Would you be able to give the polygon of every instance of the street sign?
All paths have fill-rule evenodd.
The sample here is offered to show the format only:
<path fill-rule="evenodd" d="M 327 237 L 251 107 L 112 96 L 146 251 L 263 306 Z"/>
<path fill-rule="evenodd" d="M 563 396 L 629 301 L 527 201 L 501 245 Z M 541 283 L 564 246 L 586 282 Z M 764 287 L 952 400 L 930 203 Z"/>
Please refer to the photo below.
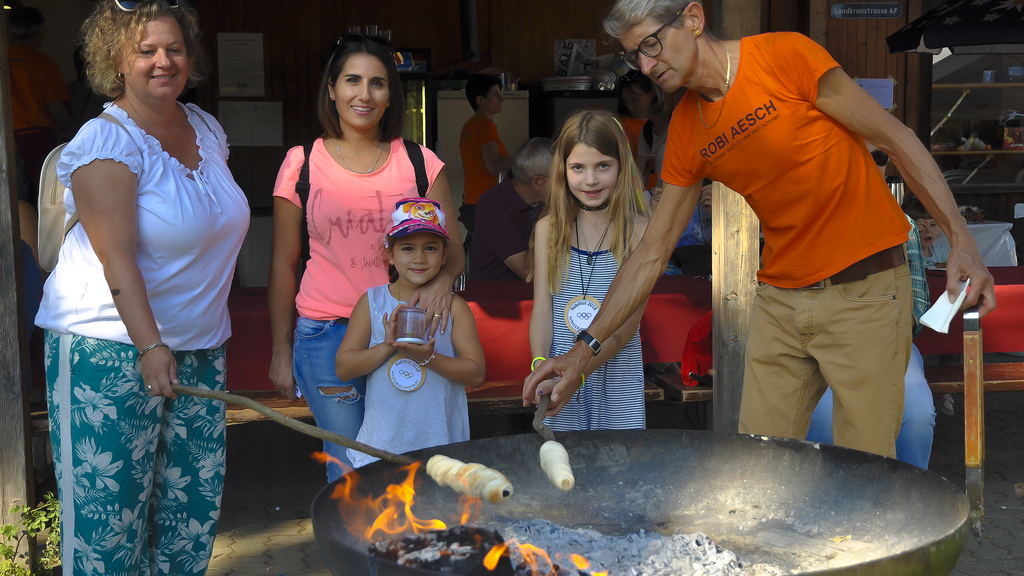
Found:
<path fill-rule="evenodd" d="M 830 18 L 835 19 L 895 19 L 902 17 L 902 4 L 898 2 L 888 2 L 866 3 L 833 3 L 830 7 Z"/>

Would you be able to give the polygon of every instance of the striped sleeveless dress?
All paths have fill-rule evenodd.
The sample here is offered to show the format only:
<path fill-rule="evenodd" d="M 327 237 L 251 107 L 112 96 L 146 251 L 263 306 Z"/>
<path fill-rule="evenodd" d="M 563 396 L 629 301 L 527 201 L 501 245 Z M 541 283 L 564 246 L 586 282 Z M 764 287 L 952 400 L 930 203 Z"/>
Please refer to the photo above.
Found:
<path fill-rule="evenodd" d="M 625 347 L 587 378 L 585 385 L 563 408 L 557 416 L 545 418 L 545 423 L 555 431 L 619 429 L 645 429 L 644 381 L 640 339 L 638 331 L 629 341 Z M 590 253 L 571 246 L 570 271 L 563 280 L 558 293 L 553 294 L 553 339 L 549 357 L 565 354 L 574 344 L 575 334 L 565 322 L 565 310 L 570 301 L 584 292 L 599 302 L 603 301 L 618 270 L 618 262 L 608 250 Z M 588 263 L 588 254 L 593 256 L 593 264 Z"/>

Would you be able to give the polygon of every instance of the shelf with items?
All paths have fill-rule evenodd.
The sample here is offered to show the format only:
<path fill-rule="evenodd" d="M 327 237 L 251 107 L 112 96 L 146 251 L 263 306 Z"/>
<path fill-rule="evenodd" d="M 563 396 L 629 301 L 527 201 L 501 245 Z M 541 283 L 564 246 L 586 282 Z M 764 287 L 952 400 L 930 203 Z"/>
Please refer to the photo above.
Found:
<path fill-rule="evenodd" d="M 1024 139 L 1024 54 L 955 54 L 934 60 L 932 73 L 931 114 L 933 128 L 929 146 L 931 154 L 949 184 L 969 186 L 993 186 L 1015 183 L 1024 169 L 1024 148 L 1020 147 Z"/>

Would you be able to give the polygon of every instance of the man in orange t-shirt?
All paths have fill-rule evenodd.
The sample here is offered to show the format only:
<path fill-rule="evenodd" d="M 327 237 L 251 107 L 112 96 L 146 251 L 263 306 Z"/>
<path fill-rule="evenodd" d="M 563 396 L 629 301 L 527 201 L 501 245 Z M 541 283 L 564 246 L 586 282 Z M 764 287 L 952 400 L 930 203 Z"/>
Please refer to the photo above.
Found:
<path fill-rule="evenodd" d="M 55 133 L 68 129 L 72 123 L 67 108 L 70 97 L 61 76 L 57 62 L 51 57 L 39 51 L 45 31 L 45 21 L 40 11 L 32 7 L 12 8 L 11 21 L 11 32 L 14 42 L 9 49 L 12 113 L 15 144 L 27 168 L 31 184 L 37 189 L 40 170 L 47 154 L 59 143 Z M 36 195 L 29 193 L 29 202 L 35 203 Z"/>
<path fill-rule="evenodd" d="M 740 432 L 804 438 L 812 410 L 829 383 L 835 399 L 834 436 L 837 444 L 894 457 L 903 401 L 903 379 L 910 353 L 912 308 L 911 279 L 903 247 L 910 227 L 873 164 L 865 140 L 887 152 L 952 241 L 947 287 L 955 291 L 958 279 L 973 281 L 967 304 L 979 303 L 984 314 L 995 307 L 993 282 L 937 166 L 913 133 L 884 110 L 843 72 L 825 50 L 802 35 L 791 33 L 764 34 L 735 41 L 720 41 L 706 32 L 703 8 L 698 0 L 656 0 L 642 14 L 632 1 L 618 0 L 605 22 L 605 30 L 623 43 L 627 63 L 654 79 L 668 93 L 689 89 L 672 116 L 662 177 L 665 183 L 661 201 L 642 241 L 622 266 L 596 318 L 566 355 L 546 361 L 524 383 L 524 400 L 533 401 L 539 384 L 553 375 L 562 375 L 556 386 L 547 381 L 542 388 L 553 389 L 551 405 L 556 413 L 580 386 L 580 374 L 602 344 L 645 301 L 694 210 L 704 176 L 722 182 L 742 194 L 761 220 L 766 245 L 747 336 L 744 384 L 739 421 Z"/>
<path fill-rule="evenodd" d="M 465 226 L 468 232 L 466 243 L 470 243 L 475 223 L 475 210 L 477 201 L 484 192 L 498 184 L 498 175 L 510 171 L 513 163 L 500 139 L 493 119 L 494 115 L 501 112 L 503 100 L 498 77 L 482 74 L 474 74 L 468 79 L 466 87 L 466 96 L 476 113 L 463 126 L 460 138 L 460 150 L 464 174 L 464 194 L 459 219 Z"/>

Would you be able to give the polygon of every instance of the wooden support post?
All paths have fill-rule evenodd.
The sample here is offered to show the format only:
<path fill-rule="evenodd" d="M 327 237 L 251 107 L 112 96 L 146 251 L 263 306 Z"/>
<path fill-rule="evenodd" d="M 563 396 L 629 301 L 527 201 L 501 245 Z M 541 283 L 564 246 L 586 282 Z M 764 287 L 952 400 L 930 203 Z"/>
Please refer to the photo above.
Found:
<path fill-rule="evenodd" d="M 742 196 L 715 182 L 712 194 L 712 213 L 713 277 L 712 281 L 713 333 L 713 363 L 715 370 L 715 380 L 713 410 L 713 427 L 715 431 L 734 432 L 738 430 L 739 409 L 742 390 L 746 338 L 756 283 L 756 272 L 759 268 L 759 225 L 756 217 Z M 761 0 L 724 0 L 714 4 L 721 5 L 721 38 L 728 40 L 761 33 Z"/>
<path fill-rule="evenodd" d="M 984 516 L 984 472 L 985 448 L 983 351 L 980 318 L 977 306 L 964 311 L 964 408 L 965 430 L 965 468 L 966 488 L 970 506 L 969 518 L 974 532 L 979 533 Z"/>
<path fill-rule="evenodd" d="M 829 15 L 829 0 L 809 0 L 809 17 L 808 21 L 809 27 L 809 37 L 823 47 L 827 47 L 827 35 Z"/>
<path fill-rule="evenodd" d="M 27 389 L 27 364 L 25 331 L 21 329 L 24 313 L 21 283 L 20 232 L 14 163 L 12 115 L 8 57 L 8 10 L 0 10 L 0 109 L 0 132 L 3 136 L 3 143 L 0 147 L 0 295 L 0 362 L 0 460 L 0 524 L 11 524 L 17 519 L 8 513 L 13 504 L 32 504 L 32 470 L 30 464 Z"/>
<path fill-rule="evenodd" d="M 737 432 L 744 371 L 745 346 L 751 308 L 757 283 L 756 272 L 759 267 L 759 229 L 758 220 L 742 196 L 716 181 L 712 189 L 712 224 L 713 268 L 712 282 L 714 390 L 713 413 L 713 427 L 714 431 Z"/>

